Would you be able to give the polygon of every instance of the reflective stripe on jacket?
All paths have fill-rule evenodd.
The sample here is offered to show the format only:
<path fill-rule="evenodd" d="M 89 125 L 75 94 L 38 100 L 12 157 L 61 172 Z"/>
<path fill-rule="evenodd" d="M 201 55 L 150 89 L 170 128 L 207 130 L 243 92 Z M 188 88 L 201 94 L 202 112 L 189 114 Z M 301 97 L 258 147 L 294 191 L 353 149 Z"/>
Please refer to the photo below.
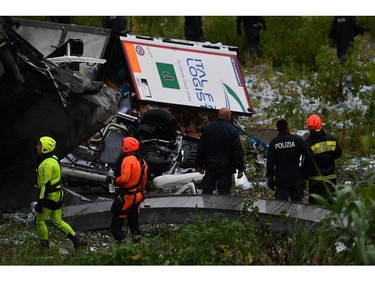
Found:
<path fill-rule="evenodd" d="M 333 179 L 337 178 L 336 177 L 336 174 L 332 174 L 334 175 L 322 176 L 310 176 L 309 179 L 319 181 L 327 181 Z"/>
<path fill-rule="evenodd" d="M 331 179 L 336 178 L 335 171 L 335 159 L 341 158 L 342 151 L 336 137 L 330 134 L 326 134 L 326 132 L 322 129 L 318 131 L 311 131 L 310 135 L 306 141 L 311 148 L 314 154 L 314 164 L 310 171 L 310 179 L 320 180 Z"/>

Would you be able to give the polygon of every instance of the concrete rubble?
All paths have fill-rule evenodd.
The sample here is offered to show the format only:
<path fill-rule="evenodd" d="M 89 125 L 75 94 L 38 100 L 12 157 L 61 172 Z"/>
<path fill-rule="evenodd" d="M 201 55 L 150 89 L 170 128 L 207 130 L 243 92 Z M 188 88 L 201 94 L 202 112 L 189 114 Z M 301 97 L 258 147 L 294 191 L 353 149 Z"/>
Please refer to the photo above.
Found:
<path fill-rule="evenodd" d="M 193 214 L 200 214 L 204 217 L 209 218 L 216 213 L 220 213 L 227 218 L 237 218 L 244 209 L 244 205 L 249 200 L 255 200 L 253 207 L 257 207 L 262 218 L 272 217 L 272 228 L 276 230 L 281 230 L 284 226 L 280 221 L 281 215 L 292 227 L 297 222 L 308 225 L 312 227 L 330 214 L 329 210 L 317 206 L 302 204 L 295 204 L 290 202 L 267 199 L 256 199 L 252 198 L 228 195 L 197 195 L 159 196 L 147 197 L 141 205 L 141 209 L 140 224 L 160 222 L 182 223 L 191 219 Z M 64 218 L 71 223 L 76 230 L 84 230 L 108 229 L 111 221 L 112 215 L 110 211 L 112 200 L 107 200 L 84 204 L 64 207 Z"/>

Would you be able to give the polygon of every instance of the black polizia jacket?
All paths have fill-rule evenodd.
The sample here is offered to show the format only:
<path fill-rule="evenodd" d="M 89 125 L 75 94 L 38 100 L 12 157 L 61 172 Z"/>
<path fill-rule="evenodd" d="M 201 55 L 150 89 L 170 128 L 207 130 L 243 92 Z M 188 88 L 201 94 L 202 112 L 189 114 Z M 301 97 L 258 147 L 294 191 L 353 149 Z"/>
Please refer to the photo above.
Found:
<path fill-rule="evenodd" d="M 235 170 L 243 171 L 245 170 L 244 159 L 244 154 L 239 135 L 239 133 L 233 124 L 223 119 L 219 118 L 207 125 L 203 130 L 199 143 L 197 152 L 196 163 L 198 167 L 203 167 L 206 169 L 215 169 L 219 172 L 225 172 L 235 173 Z"/>
<path fill-rule="evenodd" d="M 342 151 L 336 137 L 330 134 L 328 134 L 322 129 L 318 131 L 311 131 L 309 136 L 306 142 L 311 148 L 314 154 L 313 159 L 315 164 L 310 169 L 310 176 L 319 176 L 317 175 L 326 176 L 335 174 L 335 164 L 334 160 L 340 158 L 342 155 Z M 313 167 L 316 166 L 317 168 Z"/>
<path fill-rule="evenodd" d="M 266 177 L 275 179 L 275 185 L 278 187 L 290 187 L 303 184 L 304 178 L 308 176 L 304 172 L 303 163 L 305 159 L 310 159 L 310 151 L 308 147 L 301 137 L 285 132 L 281 132 L 273 139 L 272 139 L 269 145 L 267 156 Z"/>

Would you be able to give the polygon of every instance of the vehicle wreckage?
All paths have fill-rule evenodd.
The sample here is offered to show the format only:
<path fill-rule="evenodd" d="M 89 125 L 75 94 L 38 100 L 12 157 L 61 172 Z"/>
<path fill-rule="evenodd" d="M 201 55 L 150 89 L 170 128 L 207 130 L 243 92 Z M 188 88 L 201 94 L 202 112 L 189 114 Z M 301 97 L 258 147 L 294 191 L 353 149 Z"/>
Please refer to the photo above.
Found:
<path fill-rule="evenodd" d="M 96 81 L 78 74 L 69 69 L 62 68 L 50 61 L 14 30 L 15 27 L 1 19 L 0 32 L 0 115 L 2 135 L 0 142 L 0 205 L 1 209 L 25 207 L 36 198 L 37 191 L 34 186 L 36 165 L 35 146 L 40 136 L 47 135 L 53 136 L 59 144 L 56 153 L 61 159 L 86 139 L 89 138 L 109 122 L 117 112 L 118 97 L 116 95 L 116 91 L 106 85 L 101 81 Z"/>
<path fill-rule="evenodd" d="M 38 138 L 43 135 L 49 135 L 55 138 L 58 144 L 56 154 L 61 160 L 62 175 L 65 186 L 101 186 L 108 193 L 107 175 L 117 174 L 121 157 L 121 141 L 124 136 L 132 135 L 140 141 L 140 152 L 149 164 L 150 178 L 156 188 L 171 188 L 175 194 L 189 193 L 194 195 L 203 176 L 195 171 L 195 155 L 201 129 L 217 117 L 217 109 L 224 106 L 230 108 L 235 119 L 241 116 L 252 116 L 253 111 L 237 57 L 237 47 L 216 44 L 122 34 L 109 29 L 16 19 L 12 21 L 1 19 L 0 32 L 0 106 L 2 137 L 0 141 L 0 195 L 0 208 L 25 208 L 36 198 L 35 178 L 36 158 L 35 148 Z M 248 146 L 264 154 L 267 150 L 267 144 L 237 125 L 240 132 L 248 136 Z"/>

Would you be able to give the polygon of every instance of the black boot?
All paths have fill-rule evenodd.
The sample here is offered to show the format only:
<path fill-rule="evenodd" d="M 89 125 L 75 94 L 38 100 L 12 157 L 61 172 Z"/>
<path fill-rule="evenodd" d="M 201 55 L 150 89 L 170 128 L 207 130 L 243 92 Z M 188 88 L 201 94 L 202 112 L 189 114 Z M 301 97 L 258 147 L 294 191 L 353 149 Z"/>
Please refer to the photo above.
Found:
<path fill-rule="evenodd" d="M 49 248 L 49 240 L 41 240 L 41 242 L 40 246 L 42 250 L 50 249 Z"/>
<path fill-rule="evenodd" d="M 68 235 L 67 235 L 69 239 L 73 242 L 74 249 L 78 249 L 79 247 L 87 245 L 86 244 L 86 243 L 76 235 L 73 236 L 73 235 L 69 233 Z"/>
<path fill-rule="evenodd" d="M 122 242 L 125 240 L 125 236 L 123 231 L 122 228 L 125 219 L 116 217 L 114 216 L 112 219 L 111 225 L 110 226 L 110 230 L 113 236 L 113 237 L 116 241 L 117 242 L 121 243 Z"/>

